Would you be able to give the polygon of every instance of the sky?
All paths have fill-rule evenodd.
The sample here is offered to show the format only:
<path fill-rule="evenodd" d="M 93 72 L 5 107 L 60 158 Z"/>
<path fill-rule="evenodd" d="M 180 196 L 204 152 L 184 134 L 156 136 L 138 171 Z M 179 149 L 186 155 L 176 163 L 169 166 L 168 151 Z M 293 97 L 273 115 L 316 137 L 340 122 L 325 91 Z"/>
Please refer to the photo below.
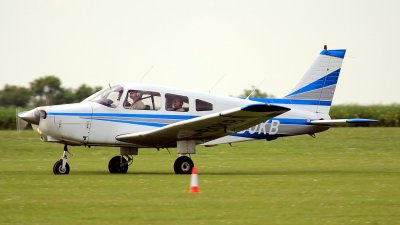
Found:
<path fill-rule="evenodd" d="M 126 82 L 143 82 L 208 92 L 216 94 L 237 96 L 254 85 L 262 91 L 280 97 L 290 92 L 326 44 L 329 49 L 347 49 L 333 103 L 383 104 L 400 103 L 400 70 L 396 67 L 400 62 L 399 52 L 400 30 L 400 1 L 320 0 L 284 0 L 280 1 L 256 0 L 203 0 L 199 1 L 185 0 L 120 0 L 116 1 L 88 0 L 0 0 L 0 87 L 10 84 L 28 87 L 30 82 L 39 77 L 47 75 L 55 75 L 60 78 L 64 87 L 75 88 L 82 84 L 93 86 L 106 86 Z"/>

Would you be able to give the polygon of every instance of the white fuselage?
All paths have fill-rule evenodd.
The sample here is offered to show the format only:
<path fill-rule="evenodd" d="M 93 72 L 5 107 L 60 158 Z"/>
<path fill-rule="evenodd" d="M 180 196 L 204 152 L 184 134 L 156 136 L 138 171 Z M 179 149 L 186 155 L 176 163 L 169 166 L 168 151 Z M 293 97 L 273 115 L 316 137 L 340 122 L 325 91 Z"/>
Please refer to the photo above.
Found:
<path fill-rule="evenodd" d="M 40 107 L 39 109 L 46 112 L 46 118 L 40 121 L 39 130 L 43 141 L 55 141 L 73 145 L 134 146 L 136 145 L 130 143 L 120 142 L 115 137 L 119 135 L 147 131 L 180 121 L 189 119 L 238 107 L 261 102 L 245 99 L 221 96 L 211 94 L 144 84 L 125 84 L 119 86 L 121 93 L 117 99 L 106 104 L 96 98 L 96 94 L 80 103 Z M 309 120 L 326 119 L 330 117 L 294 108 L 296 105 L 273 103 L 293 109 L 292 110 L 249 129 L 215 140 L 207 140 L 211 144 L 217 144 L 255 139 L 261 139 L 304 134 L 311 134 L 328 129 L 328 127 L 314 126 L 309 124 Z M 143 95 L 143 100 L 150 109 L 142 110 L 132 109 L 126 105 L 131 105 L 128 92 L 132 90 L 140 90 Z M 184 111 L 170 111 L 168 103 L 169 96 L 179 96 L 184 99 Z M 112 99 L 112 93 L 107 96 Z M 137 146 L 141 147 L 152 147 L 150 146 Z M 146 101 L 145 96 L 149 96 Z"/>

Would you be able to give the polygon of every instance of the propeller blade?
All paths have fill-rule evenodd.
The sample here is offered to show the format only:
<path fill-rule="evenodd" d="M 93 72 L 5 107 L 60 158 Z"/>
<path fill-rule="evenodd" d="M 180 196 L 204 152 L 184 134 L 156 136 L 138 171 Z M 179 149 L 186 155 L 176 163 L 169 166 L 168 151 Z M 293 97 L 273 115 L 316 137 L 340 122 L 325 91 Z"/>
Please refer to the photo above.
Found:
<path fill-rule="evenodd" d="M 16 128 L 18 132 L 19 132 L 24 129 L 29 125 L 29 123 L 21 119 L 18 115 L 20 112 L 20 108 L 16 108 Z"/>

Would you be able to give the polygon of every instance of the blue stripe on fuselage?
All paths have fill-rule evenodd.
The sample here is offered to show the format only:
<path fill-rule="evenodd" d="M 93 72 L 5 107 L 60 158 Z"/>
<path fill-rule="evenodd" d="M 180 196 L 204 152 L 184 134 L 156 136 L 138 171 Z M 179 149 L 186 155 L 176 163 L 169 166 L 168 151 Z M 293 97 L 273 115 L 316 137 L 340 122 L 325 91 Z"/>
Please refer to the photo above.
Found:
<path fill-rule="evenodd" d="M 162 127 L 168 125 L 168 124 L 157 123 L 149 122 L 136 121 L 124 120 L 110 119 L 106 119 L 94 118 L 94 120 L 97 120 L 111 122 L 122 123 L 133 124 L 147 126 L 158 127 Z"/>
<path fill-rule="evenodd" d="M 121 123 L 133 124 L 149 126 L 157 127 L 161 127 L 169 124 L 166 123 L 162 123 L 155 121 L 156 122 L 140 121 L 135 121 L 130 118 L 140 118 L 155 119 L 153 120 L 160 119 L 183 120 L 199 117 L 198 116 L 184 115 L 165 115 L 143 114 L 127 114 L 105 113 L 93 113 L 93 117 L 91 113 L 69 113 L 53 112 L 49 112 L 48 115 L 59 116 L 71 116 L 82 117 L 85 119 L 90 119 L 102 121 Z M 274 118 L 264 122 L 265 123 L 270 123 L 274 120 L 278 120 L 281 124 L 304 125 L 309 125 L 309 121 L 306 119 L 284 118 Z M 128 118 L 131 120 L 126 120 L 123 118 Z M 261 100 L 266 100 L 265 98 Z"/>
<path fill-rule="evenodd" d="M 309 121 L 306 119 L 301 119 L 285 118 L 275 118 L 271 119 L 265 122 L 267 123 L 271 123 L 273 119 L 274 120 L 277 120 L 281 123 L 279 124 L 284 124 L 301 125 L 309 125 Z"/>
<path fill-rule="evenodd" d="M 90 117 L 90 116 L 97 117 L 113 117 L 134 118 L 139 118 L 160 119 L 166 119 L 179 120 L 183 120 L 190 119 L 198 117 L 199 116 L 183 115 L 174 115 L 146 114 L 134 114 L 114 113 L 74 113 L 54 112 L 49 112 L 48 115 L 63 116 L 69 116 Z"/>
<path fill-rule="evenodd" d="M 250 98 L 250 100 L 256 101 L 264 103 L 275 104 L 283 104 L 302 105 L 316 105 L 327 106 L 331 106 L 331 101 L 326 101 L 312 100 L 308 100 L 290 99 L 284 99 L 266 98 Z"/>

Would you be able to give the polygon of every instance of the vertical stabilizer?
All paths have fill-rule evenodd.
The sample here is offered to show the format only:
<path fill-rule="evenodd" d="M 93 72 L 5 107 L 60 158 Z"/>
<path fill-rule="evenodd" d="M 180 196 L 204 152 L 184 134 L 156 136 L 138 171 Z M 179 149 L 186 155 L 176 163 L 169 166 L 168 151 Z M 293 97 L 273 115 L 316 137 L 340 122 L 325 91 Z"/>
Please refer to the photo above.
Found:
<path fill-rule="evenodd" d="M 305 73 L 300 81 L 292 91 L 288 95 L 284 97 L 285 99 L 302 100 L 309 101 L 314 107 L 310 107 L 309 109 L 314 112 L 328 114 L 332 101 L 338 80 L 346 50 L 327 50 L 325 45 L 325 48 L 319 55 L 309 69 Z"/>

